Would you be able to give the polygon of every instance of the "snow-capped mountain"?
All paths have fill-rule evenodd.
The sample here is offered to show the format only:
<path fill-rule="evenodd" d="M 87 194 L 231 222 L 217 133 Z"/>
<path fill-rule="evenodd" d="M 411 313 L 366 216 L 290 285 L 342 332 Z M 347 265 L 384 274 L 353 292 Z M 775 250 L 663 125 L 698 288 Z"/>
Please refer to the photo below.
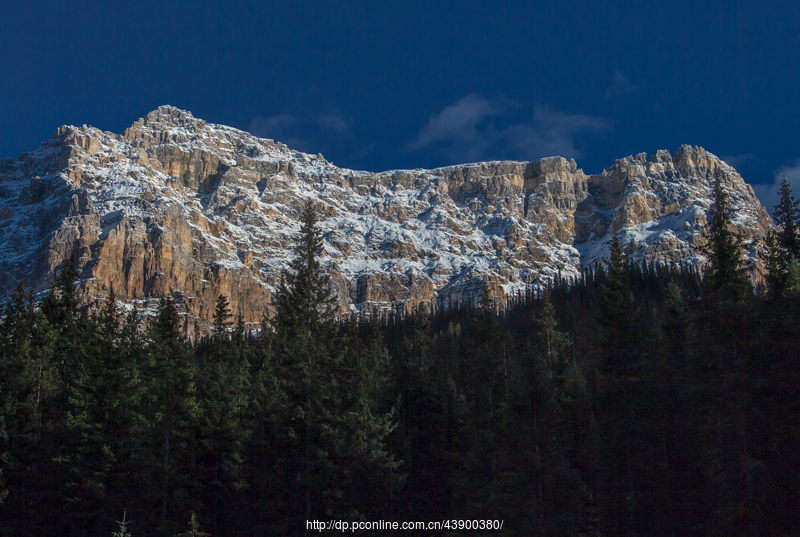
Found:
<path fill-rule="evenodd" d="M 209 124 L 178 108 L 163 106 L 137 121 L 121 135 L 86 127 L 63 126 L 34 152 L 3 160 L 0 166 L 0 290 L 8 295 L 21 279 L 38 292 L 49 288 L 64 259 L 76 252 L 83 296 L 104 296 L 112 286 L 122 303 L 148 306 L 167 293 L 179 299 L 184 309 L 187 334 L 204 332 L 219 294 L 229 296 L 234 313 L 241 312 L 247 322 L 259 322 L 291 256 L 291 236 L 300 228 L 297 219 L 305 199 L 313 199 L 320 213 L 326 253 L 323 263 L 333 278 L 341 311 L 411 308 L 438 300 L 494 300 L 555 277 L 577 277 L 583 265 L 595 263 L 605 255 L 613 232 L 618 234 L 628 253 L 638 260 L 701 263 L 705 260 L 697 250 L 708 215 L 714 177 L 721 177 L 737 214 L 735 225 L 746 240 L 746 254 L 757 263 L 759 245 L 772 223 L 751 189 L 733 168 L 701 148 L 683 146 L 677 151 L 623 158 L 599 175 L 585 175 L 575 162 L 557 156 L 533 162 L 485 162 L 428 170 L 403 170 L 375 173 L 338 168 L 319 155 L 310 155 L 229 127 Z"/>

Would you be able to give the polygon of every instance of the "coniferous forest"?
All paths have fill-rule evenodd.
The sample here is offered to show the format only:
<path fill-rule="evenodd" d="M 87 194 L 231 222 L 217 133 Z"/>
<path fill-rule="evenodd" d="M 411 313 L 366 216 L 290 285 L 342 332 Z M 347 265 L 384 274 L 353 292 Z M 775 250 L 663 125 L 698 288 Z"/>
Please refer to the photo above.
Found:
<path fill-rule="evenodd" d="M 718 183 L 704 252 L 706 267 L 633 265 L 615 239 L 608 263 L 587 269 L 578 281 L 556 280 L 547 287 L 513 297 L 502 308 L 440 303 L 425 311 L 368 318 L 335 318 L 330 286 L 318 260 L 323 245 L 312 207 L 306 206 L 292 264 L 259 331 L 247 329 L 221 295 L 217 302 L 212 335 L 191 344 L 180 336 L 181 310 L 171 299 L 162 300 L 157 315 L 145 323 L 136 311 L 121 313 L 112 292 L 105 303 L 78 303 L 74 263 L 67 262 L 49 294 L 37 300 L 21 285 L 7 303 L 0 327 L 0 536 L 249 536 L 310 534 L 306 520 L 380 521 L 503 520 L 503 530 L 404 531 L 403 535 L 643 536 L 800 536 L 800 247 L 797 205 L 786 182 L 775 215 L 777 230 L 767 241 L 766 277 L 754 287 L 736 236 L 729 231 L 732 215 Z"/>

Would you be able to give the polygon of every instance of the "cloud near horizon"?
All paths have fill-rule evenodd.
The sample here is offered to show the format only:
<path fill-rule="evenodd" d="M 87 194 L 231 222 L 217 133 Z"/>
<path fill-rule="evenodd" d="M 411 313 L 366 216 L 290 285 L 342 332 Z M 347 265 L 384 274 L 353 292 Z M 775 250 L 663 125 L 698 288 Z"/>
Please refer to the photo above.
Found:
<path fill-rule="evenodd" d="M 577 158 L 582 155 L 582 151 L 577 144 L 577 140 L 582 136 L 602 136 L 613 130 L 613 123 L 608 119 L 582 114 L 568 114 L 553 110 L 545 106 L 537 106 L 534 110 L 533 119 L 529 122 L 511 126 L 502 134 L 510 147 L 514 148 L 519 155 L 529 158 L 540 158 L 550 156 L 562 156 L 568 158 Z"/>
<path fill-rule="evenodd" d="M 758 161 L 758 158 L 752 153 L 741 153 L 734 155 L 730 155 L 719 157 L 729 165 L 737 169 L 749 163 Z"/>
<path fill-rule="evenodd" d="M 439 113 L 432 116 L 427 125 L 420 131 L 415 140 L 406 144 L 406 150 L 410 152 L 419 151 L 434 146 L 441 146 L 442 153 L 450 160 L 462 158 L 469 160 L 476 160 L 485 154 L 492 142 L 491 134 L 479 128 L 485 119 L 505 113 L 507 106 L 502 102 L 496 100 L 490 101 L 477 94 L 470 94 L 453 104 L 446 107 Z"/>
<path fill-rule="evenodd" d="M 426 126 L 420 130 L 416 138 L 404 146 L 406 151 L 414 152 L 432 148 L 437 150 L 452 163 L 474 162 L 481 160 L 493 160 L 510 157 L 531 160 L 552 156 L 576 158 L 582 155 L 577 139 L 586 136 L 602 136 L 613 130 L 613 123 L 607 119 L 588 115 L 563 113 L 545 106 L 535 106 L 531 120 L 496 129 L 492 119 L 508 114 L 515 104 L 504 98 L 488 99 L 478 94 L 470 94 L 432 116 Z"/>
<path fill-rule="evenodd" d="M 284 114 L 268 117 L 254 117 L 250 124 L 249 132 L 256 136 L 273 139 L 283 143 L 293 149 L 314 154 L 345 150 L 356 159 L 363 158 L 368 148 L 358 147 L 355 139 L 352 120 L 343 116 L 337 111 L 328 111 L 303 115 Z"/>
<path fill-rule="evenodd" d="M 753 185 L 754 192 L 771 216 L 779 200 L 778 193 L 782 180 L 785 177 L 790 185 L 794 197 L 797 198 L 800 191 L 800 159 L 797 159 L 790 165 L 783 166 L 775 171 L 775 180 L 773 184 L 767 184 Z"/>

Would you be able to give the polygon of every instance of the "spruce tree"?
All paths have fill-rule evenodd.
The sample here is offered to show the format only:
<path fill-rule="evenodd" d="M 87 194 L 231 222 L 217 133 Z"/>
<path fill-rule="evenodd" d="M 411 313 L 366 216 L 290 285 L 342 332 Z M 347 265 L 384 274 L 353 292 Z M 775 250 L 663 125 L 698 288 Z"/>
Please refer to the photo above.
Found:
<path fill-rule="evenodd" d="M 778 229 L 777 233 L 770 233 L 766 240 L 768 252 L 768 269 L 767 282 L 770 295 L 774 298 L 780 297 L 786 289 L 796 289 L 800 283 L 798 279 L 798 262 L 800 262 L 800 238 L 798 234 L 798 225 L 800 225 L 800 207 L 792 194 L 791 187 L 784 177 L 779 192 L 780 200 L 773 213 L 775 223 Z"/>
<path fill-rule="evenodd" d="M 601 286 L 598 314 L 601 332 L 600 339 L 604 357 L 604 410 L 602 416 L 604 427 L 600 436 L 601 448 L 607 463 L 601 470 L 601 475 L 605 475 L 605 487 L 599 491 L 598 497 L 605 505 L 606 526 L 609 533 L 616 535 L 630 535 L 636 532 L 635 508 L 631 501 L 632 453 L 635 442 L 633 424 L 636 384 L 632 380 L 639 370 L 637 363 L 643 350 L 639 344 L 635 322 L 637 315 L 632 292 L 628 283 L 629 263 L 615 234 L 611 244 L 607 275 Z"/>
<path fill-rule="evenodd" d="M 194 432 L 200 414 L 196 399 L 196 370 L 191 361 L 188 348 L 180 332 L 178 312 L 172 298 L 161 298 L 158 313 L 148 327 L 147 364 L 143 373 L 146 379 L 146 434 L 147 442 L 139 455 L 144 457 L 144 466 L 149 472 L 143 476 L 151 493 L 145 499 L 151 502 L 151 512 L 159 513 L 157 525 L 161 534 L 169 534 L 188 509 L 194 487 L 193 480 L 198 477 L 191 471 L 190 460 L 196 453 Z"/>
<path fill-rule="evenodd" d="M 246 409 L 248 366 L 241 352 L 241 346 L 232 341 L 230 330 L 232 316 L 227 298 L 221 294 L 217 299 L 213 321 L 213 333 L 208 344 L 198 350 L 201 364 L 198 381 L 200 405 L 203 418 L 201 432 L 204 449 L 203 457 L 208 473 L 207 482 L 212 484 L 208 501 L 213 518 L 216 522 L 216 533 L 221 535 L 223 528 L 233 526 L 231 504 L 237 492 L 244 487 L 245 481 L 242 471 L 243 448 L 248 432 L 242 426 L 243 415 Z"/>
<path fill-rule="evenodd" d="M 245 476 L 248 482 L 244 508 L 240 511 L 248 526 L 247 533 L 253 535 L 286 533 L 289 529 L 283 524 L 287 516 L 285 498 L 285 491 L 290 480 L 283 468 L 276 467 L 274 463 L 284 457 L 282 450 L 286 448 L 284 424 L 287 412 L 284 395 L 278 380 L 273 330 L 264 315 L 259 332 L 244 339 L 243 352 L 249 367 L 249 390 L 245 418 L 245 425 L 250 433 L 247 444 Z"/>
<path fill-rule="evenodd" d="M 734 211 L 729 203 L 727 194 L 723 188 L 721 178 L 717 176 L 714 183 L 713 194 L 714 199 L 711 209 L 711 219 L 706 233 L 707 243 L 701 250 L 708 259 L 708 264 L 705 274 L 707 288 L 712 291 L 720 291 L 729 298 L 741 297 L 749 285 L 741 249 L 742 245 L 742 238 L 736 235 L 733 229 L 733 222 Z"/>
<path fill-rule="evenodd" d="M 606 356 L 605 365 L 606 370 L 619 374 L 625 374 L 632 366 L 632 358 L 637 349 L 634 341 L 635 329 L 634 324 L 636 311 L 632 294 L 627 281 L 628 272 L 627 261 L 618 237 L 615 235 L 611 243 L 606 277 L 601 286 L 599 318 L 602 329 L 602 340 Z"/>
<path fill-rule="evenodd" d="M 714 198 L 707 235 L 708 242 L 702 251 L 708 259 L 703 280 L 703 294 L 698 308 L 693 361 L 696 376 L 693 388 L 694 406 L 701 415 L 701 422 L 706 424 L 699 430 L 702 440 L 708 448 L 704 454 L 706 467 L 723 469 L 709 472 L 706 491 L 709 510 L 707 517 L 720 534 L 730 534 L 738 528 L 748 528 L 753 515 L 752 481 L 747 466 L 750 457 L 748 428 L 751 382 L 748 371 L 752 302 L 753 295 L 741 250 L 742 240 L 733 230 L 734 209 L 730 205 L 719 175 L 714 182 Z"/>
<path fill-rule="evenodd" d="M 117 466 L 120 449 L 119 440 L 127 435 L 122 426 L 129 422 L 123 414 L 129 407 L 129 401 L 125 401 L 125 370 L 128 364 L 119 361 L 121 357 L 117 347 L 118 322 L 115 297 L 112 290 L 99 314 L 79 317 L 77 338 L 73 345 L 78 357 L 78 367 L 69 387 L 67 406 L 66 427 L 68 463 L 63 474 L 68 477 L 64 487 L 67 503 L 66 513 L 70 526 L 81 532 L 95 533 L 113 520 L 113 513 L 119 512 L 116 505 L 111 511 L 103 509 L 116 499 L 108 494 L 115 492 L 111 477 Z"/>
<path fill-rule="evenodd" d="M 774 219 L 777 226 L 780 230 L 779 235 L 779 242 L 782 248 L 791 256 L 796 259 L 800 257 L 800 237 L 798 237 L 798 225 L 800 225 L 800 208 L 792 193 L 791 187 L 784 176 L 779 191 L 780 200 L 773 213 Z"/>
<path fill-rule="evenodd" d="M 24 412 L 24 400 L 28 389 L 25 372 L 30 343 L 29 336 L 33 328 L 34 317 L 32 297 L 25 293 L 24 283 L 20 281 L 14 293 L 6 303 L 4 316 L 0 325 L 0 507 L 10 492 L 7 483 L 19 453 L 15 453 L 14 444 L 15 436 L 22 432 L 20 427 Z"/>
<path fill-rule="evenodd" d="M 281 283 L 275 302 L 276 315 L 275 324 L 278 329 L 291 332 L 316 329 L 332 321 L 335 313 L 335 299 L 331 290 L 330 278 L 321 269 L 319 259 L 324 252 L 323 238 L 320 230 L 316 226 L 318 217 L 313 203 L 310 199 L 303 207 L 300 219 L 301 229 L 293 238 L 294 259 L 290 262 L 289 269 Z"/>
<path fill-rule="evenodd" d="M 294 259 L 274 299 L 275 315 L 274 320 L 279 382 L 285 394 L 288 418 L 284 425 L 285 458 L 277 463 L 291 472 L 291 483 L 285 500 L 291 513 L 291 527 L 311 519 L 318 513 L 336 513 L 353 517 L 364 516 L 364 505 L 354 500 L 362 496 L 355 473 L 359 468 L 383 470 L 392 459 L 385 454 L 382 441 L 391 429 L 385 416 L 375 416 L 369 402 L 359 396 L 364 373 L 357 357 L 351 352 L 341 326 L 334 323 L 335 301 L 328 277 L 322 272 L 319 259 L 323 253 L 323 239 L 316 225 L 317 214 L 312 201 L 308 201 L 303 208 L 300 231 L 294 238 Z"/>
<path fill-rule="evenodd" d="M 42 302 L 42 310 L 47 317 L 50 323 L 54 325 L 65 324 L 69 325 L 72 322 L 78 311 L 78 300 L 74 289 L 78 279 L 78 273 L 76 269 L 76 260 L 74 251 L 68 260 L 64 260 L 61 271 L 60 271 L 56 281 Z"/>
<path fill-rule="evenodd" d="M 275 316 L 273 320 L 276 332 L 281 383 L 286 392 L 289 414 L 286 426 L 289 459 L 281 462 L 293 472 L 288 501 L 290 511 L 293 515 L 292 525 L 312 519 L 315 511 L 321 510 L 323 501 L 322 492 L 326 485 L 322 469 L 329 466 L 322 436 L 323 431 L 333 432 L 328 422 L 331 411 L 336 412 L 331 383 L 336 381 L 334 358 L 329 347 L 333 342 L 333 310 L 328 278 L 323 274 L 318 260 L 323 250 L 322 235 L 316 226 L 317 216 L 313 203 L 309 200 L 304 206 L 301 216 L 301 229 L 293 238 L 295 255 L 274 299 Z"/>

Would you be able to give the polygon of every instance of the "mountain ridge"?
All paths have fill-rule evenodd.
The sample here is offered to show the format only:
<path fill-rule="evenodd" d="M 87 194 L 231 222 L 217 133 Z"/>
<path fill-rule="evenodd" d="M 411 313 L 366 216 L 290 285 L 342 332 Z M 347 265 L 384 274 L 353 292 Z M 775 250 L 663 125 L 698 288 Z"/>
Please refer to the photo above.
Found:
<path fill-rule="evenodd" d="M 735 226 L 745 240 L 745 253 L 756 271 L 764 269 L 759 248 L 772 222 L 750 187 L 733 168 L 699 146 L 624 157 L 599 174 L 586 175 L 571 158 L 551 157 L 532 162 L 490 161 L 427 169 L 368 172 L 336 167 L 320 155 L 307 154 L 230 127 L 208 123 L 179 108 L 162 106 L 136 121 L 120 135 L 89 127 L 62 126 L 35 151 L 0 162 L 0 289 L 7 296 L 21 278 L 37 292 L 49 288 L 63 260 L 76 253 L 83 297 L 104 296 L 112 286 L 123 305 L 149 309 L 159 296 L 172 295 L 181 303 L 187 335 L 206 333 L 217 294 L 228 295 L 234 312 L 252 324 L 259 321 L 292 254 L 290 247 L 301 205 L 310 197 L 316 203 L 325 240 L 324 266 L 331 274 L 341 313 L 418 307 L 436 301 L 495 301 L 531 286 L 544 285 L 558 274 L 577 278 L 582 268 L 605 257 L 612 232 L 618 234 L 628 254 L 638 261 L 703 264 L 699 250 L 710 207 L 713 178 L 720 177 L 736 212 Z"/>

